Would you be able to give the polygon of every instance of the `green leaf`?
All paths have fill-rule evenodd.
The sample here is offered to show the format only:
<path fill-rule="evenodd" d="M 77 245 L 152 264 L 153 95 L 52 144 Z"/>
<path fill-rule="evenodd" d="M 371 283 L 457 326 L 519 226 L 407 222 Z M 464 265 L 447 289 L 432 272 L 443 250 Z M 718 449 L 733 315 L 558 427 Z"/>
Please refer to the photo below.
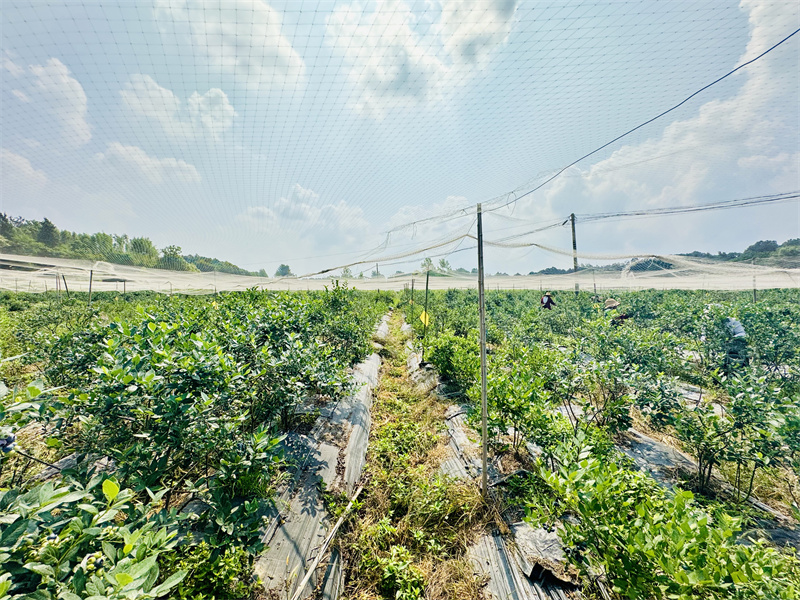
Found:
<path fill-rule="evenodd" d="M 108 479 L 103 482 L 102 487 L 103 493 L 106 498 L 109 502 L 113 501 L 117 496 L 119 492 L 120 488 L 118 484 L 111 479 Z"/>
<path fill-rule="evenodd" d="M 168 578 L 161 584 L 152 589 L 150 593 L 156 597 L 159 597 L 163 595 L 173 587 L 182 581 L 187 576 L 187 571 L 178 571 Z"/>
<path fill-rule="evenodd" d="M 117 573 L 115 576 L 118 585 L 124 586 L 134 581 L 133 577 L 127 573 Z"/>
<path fill-rule="evenodd" d="M 53 568 L 47 565 L 40 563 L 36 563 L 32 562 L 24 565 L 23 569 L 24 568 L 28 570 L 43 576 L 56 577 Z"/>

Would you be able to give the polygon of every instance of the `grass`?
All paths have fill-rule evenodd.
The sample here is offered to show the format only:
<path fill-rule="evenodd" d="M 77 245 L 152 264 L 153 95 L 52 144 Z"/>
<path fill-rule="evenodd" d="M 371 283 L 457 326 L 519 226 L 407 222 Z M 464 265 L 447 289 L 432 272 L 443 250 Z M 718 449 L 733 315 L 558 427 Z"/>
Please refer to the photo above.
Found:
<path fill-rule="evenodd" d="M 446 433 L 443 427 L 445 407 L 435 396 L 420 391 L 410 379 L 406 364 L 405 338 L 399 333 L 402 318 L 398 310 L 390 320 L 390 336 L 383 353 L 385 358 L 373 408 L 373 423 L 367 461 L 368 480 L 360 506 L 340 544 L 348 571 L 345 597 L 354 600 L 389 598 L 398 600 L 459 598 L 465 600 L 482 598 L 482 581 L 476 578 L 466 555 L 467 549 L 489 517 L 477 487 L 471 482 L 462 482 L 443 475 L 439 468 L 446 453 Z"/>

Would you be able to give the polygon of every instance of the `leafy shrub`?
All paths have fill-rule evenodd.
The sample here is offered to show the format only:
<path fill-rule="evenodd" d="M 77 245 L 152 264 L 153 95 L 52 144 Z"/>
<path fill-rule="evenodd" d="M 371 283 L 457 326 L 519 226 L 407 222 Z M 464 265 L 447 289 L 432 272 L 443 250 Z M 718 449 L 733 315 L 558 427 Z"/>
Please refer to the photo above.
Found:
<path fill-rule="evenodd" d="M 439 336 L 432 341 L 426 355 L 428 359 L 435 367 L 440 375 L 457 387 L 463 394 L 478 380 L 480 364 L 479 344 L 475 338 L 464 338 L 448 333 Z"/>
<path fill-rule="evenodd" d="M 629 598 L 665 598 L 685 600 L 696 598 L 755 598 L 794 599 L 800 580 L 800 563 L 797 558 L 770 548 L 761 543 L 748 547 L 737 544 L 734 535 L 740 526 L 740 519 L 721 514 L 716 524 L 709 514 L 695 507 L 691 492 L 678 491 L 670 495 L 645 474 L 628 470 L 614 463 L 594 458 L 590 447 L 574 448 L 562 450 L 564 465 L 556 472 L 542 470 L 540 475 L 552 488 L 565 508 L 578 517 L 580 523 L 565 520 L 563 537 L 570 551 L 570 557 L 586 574 L 604 572 L 616 593 Z"/>
<path fill-rule="evenodd" d="M 204 541 L 195 546 L 187 546 L 169 554 L 162 555 L 159 559 L 161 570 L 166 574 L 185 572 L 186 576 L 171 593 L 172 598 L 186 599 L 209 598 L 250 598 L 258 588 L 258 580 L 252 575 L 253 557 L 244 550 L 233 546 L 226 547 L 222 554 L 214 555 L 213 548 Z"/>
<path fill-rule="evenodd" d="M 16 599 L 34 593 L 36 598 L 75 600 L 81 597 L 125 599 L 154 598 L 162 596 L 181 581 L 187 572 L 178 569 L 159 585 L 158 556 L 174 547 L 176 532 L 149 517 L 153 507 L 134 503 L 134 492 L 128 489 L 121 490 L 114 480 L 95 477 L 85 487 L 74 483 L 50 482 L 39 485 L 27 492 L 17 489 L 0 492 L 0 522 L 4 523 L 0 544 L 0 558 L 4 569 L 11 577 L 6 592 Z"/>

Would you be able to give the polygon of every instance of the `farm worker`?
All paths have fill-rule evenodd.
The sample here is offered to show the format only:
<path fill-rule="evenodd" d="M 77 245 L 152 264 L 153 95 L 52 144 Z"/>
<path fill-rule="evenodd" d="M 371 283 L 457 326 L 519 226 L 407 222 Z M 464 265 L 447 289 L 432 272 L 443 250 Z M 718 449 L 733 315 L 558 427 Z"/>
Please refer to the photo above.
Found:
<path fill-rule="evenodd" d="M 541 299 L 541 308 L 544 309 L 551 310 L 555 306 L 555 302 L 553 301 L 551 293 L 548 290 Z"/>
<path fill-rule="evenodd" d="M 624 313 L 619 313 L 614 316 L 611 321 L 612 326 L 618 326 L 622 324 L 625 320 L 631 318 L 631 315 Z M 615 310 L 620 306 L 620 302 L 612 298 L 610 298 L 605 301 L 604 306 L 604 310 L 608 311 Z"/>
<path fill-rule="evenodd" d="M 741 322 L 733 318 L 729 317 L 723 322 L 729 337 L 726 349 L 724 361 L 724 368 L 726 372 L 730 373 L 735 367 L 748 365 L 747 346 L 747 335 Z"/>

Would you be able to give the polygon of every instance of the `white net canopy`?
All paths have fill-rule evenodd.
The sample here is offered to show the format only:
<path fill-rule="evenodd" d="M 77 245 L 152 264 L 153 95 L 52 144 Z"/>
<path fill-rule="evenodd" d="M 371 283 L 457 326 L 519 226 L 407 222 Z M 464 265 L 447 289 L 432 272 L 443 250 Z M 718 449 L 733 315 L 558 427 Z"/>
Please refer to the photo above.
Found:
<path fill-rule="evenodd" d="M 740 252 L 759 240 L 800 239 L 800 5 L 794 0 L 691 1 L 586 3 L 578 0 L 527 3 L 516 0 L 395 0 L 388 2 L 241 0 L 156 0 L 110 4 L 91 0 L 5 1 L 0 19 L 2 97 L 0 159 L 0 288 L 40 291 L 64 284 L 80 289 L 125 289 L 203 291 L 279 285 L 297 289 L 322 285 L 330 275 L 358 279 L 362 286 L 402 285 L 424 258 L 443 260 L 436 285 L 472 285 L 477 203 L 482 203 L 488 273 L 526 273 L 573 267 L 567 218 L 576 216 L 579 259 L 625 262 L 620 268 L 585 268 L 574 274 L 509 279 L 504 286 L 580 286 L 628 284 L 731 288 L 796 285 L 795 267 L 784 253 L 779 263 L 739 264 L 681 258 L 686 253 Z M 301 278 L 273 280 L 269 275 L 291 271 Z"/>

